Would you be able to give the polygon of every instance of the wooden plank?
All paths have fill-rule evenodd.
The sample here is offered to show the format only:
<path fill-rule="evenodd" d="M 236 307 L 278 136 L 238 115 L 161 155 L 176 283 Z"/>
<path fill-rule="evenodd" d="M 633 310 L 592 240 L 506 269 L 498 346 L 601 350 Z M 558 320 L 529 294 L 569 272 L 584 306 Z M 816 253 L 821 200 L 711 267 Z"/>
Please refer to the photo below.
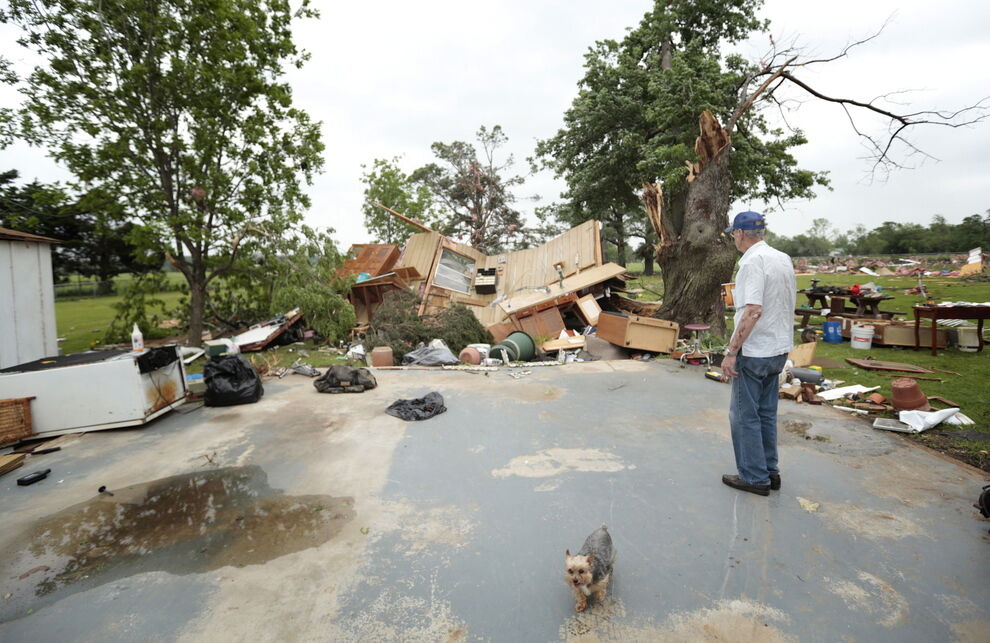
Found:
<path fill-rule="evenodd" d="M 515 330 L 521 330 L 511 319 L 509 320 L 489 325 L 486 328 L 492 336 L 494 343 L 499 343 Z"/>
<path fill-rule="evenodd" d="M 847 358 L 845 361 L 852 365 L 868 370 L 882 370 L 912 373 L 932 373 L 932 371 L 926 369 L 915 365 L 905 363 Z"/>
<path fill-rule="evenodd" d="M 375 277 L 389 272 L 399 259 L 400 253 L 398 246 L 390 244 L 355 244 L 350 248 L 356 252 L 356 256 L 346 260 L 338 272 L 339 275 L 356 275 L 363 272 Z"/>
<path fill-rule="evenodd" d="M 526 332 L 534 337 L 556 337 L 565 327 L 563 319 L 559 309 L 555 307 L 530 314 L 513 316 L 515 320 L 521 327 Z"/>
<path fill-rule="evenodd" d="M 474 306 L 484 306 L 488 303 L 482 299 L 458 293 L 451 295 L 451 302 L 458 303 Z"/>
<path fill-rule="evenodd" d="M 576 336 L 572 337 L 567 337 L 560 339 L 551 340 L 546 342 L 542 345 L 543 352 L 551 352 L 561 350 L 583 349 L 586 345 L 586 340 L 585 336 Z"/>
<path fill-rule="evenodd" d="M 916 375 L 905 375 L 890 373 L 877 373 L 878 377 L 892 378 L 896 378 L 927 381 L 942 382 L 944 381 L 940 378 L 932 377 L 927 377 Z"/>
<path fill-rule="evenodd" d="M 423 224 L 407 217 L 378 202 L 374 202 L 375 205 L 385 210 L 397 218 L 405 222 L 406 223 L 426 232 L 433 232 L 432 230 Z"/>
<path fill-rule="evenodd" d="M 621 346 L 625 346 L 625 340 L 629 317 L 625 315 L 617 314 L 604 311 L 600 314 L 596 332 L 598 337 L 615 345 Z"/>
<path fill-rule="evenodd" d="M 0 475 L 5 474 L 21 466 L 26 458 L 25 454 L 18 453 L 14 454 L 9 454 L 0 456 Z"/>
<path fill-rule="evenodd" d="M 670 353 L 675 349 L 680 327 L 675 322 L 647 317 L 631 316 L 627 329 L 625 347 L 656 352 Z"/>
<path fill-rule="evenodd" d="M 527 292 L 508 298 L 498 305 L 507 313 L 511 313 L 559 296 L 565 293 L 574 292 L 593 286 L 626 273 L 626 269 L 614 263 L 610 263 L 586 270 L 563 280 L 563 289 L 556 283 L 549 286 L 549 292 L 541 290 Z"/>

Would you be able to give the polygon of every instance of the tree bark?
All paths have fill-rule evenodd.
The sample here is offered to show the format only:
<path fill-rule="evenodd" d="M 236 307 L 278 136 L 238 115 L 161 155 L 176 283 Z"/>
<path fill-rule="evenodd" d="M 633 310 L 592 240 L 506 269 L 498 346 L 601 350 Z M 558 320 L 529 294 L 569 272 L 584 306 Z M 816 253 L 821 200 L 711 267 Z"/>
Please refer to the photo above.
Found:
<path fill-rule="evenodd" d="M 204 317 L 206 294 L 206 287 L 205 270 L 200 266 L 193 265 L 193 278 L 189 280 L 190 306 L 189 326 L 186 344 L 192 347 L 199 347 L 202 343 L 202 334 L 204 326 Z"/>
<path fill-rule="evenodd" d="M 644 270 L 643 274 L 646 276 L 653 276 L 655 273 L 655 265 L 653 253 L 649 253 L 644 258 Z"/>
<path fill-rule="evenodd" d="M 657 245 L 657 261 L 661 270 L 664 287 L 663 304 L 655 316 L 677 322 L 682 326 L 693 323 L 709 323 L 713 334 L 724 335 L 726 331 L 724 314 L 725 308 L 720 296 L 721 284 L 730 281 L 737 254 L 731 242 L 721 232 L 727 226 L 731 189 L 731 176 L 729 168 L 731 145 L 729 138 L 710 113 L 706 112 L 701 116 L 701 133 L 695 147 L 700 161 L 694 164 L 689 175 L 686 190 L 679 190 L 682 203 L 665 204 L 663 195 L 656 186 L 644 185 L 644 201 L 660 241 Z M 666 209 L 682 216 L 665 216 Z"/>

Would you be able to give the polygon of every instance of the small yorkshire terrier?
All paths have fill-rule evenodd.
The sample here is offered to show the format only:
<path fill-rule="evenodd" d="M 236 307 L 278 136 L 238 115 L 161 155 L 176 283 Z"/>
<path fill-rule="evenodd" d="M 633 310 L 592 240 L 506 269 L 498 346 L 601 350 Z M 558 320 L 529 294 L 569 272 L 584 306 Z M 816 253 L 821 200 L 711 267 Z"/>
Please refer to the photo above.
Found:
<path fill-rule="evenodd" d="M 606 525 L 604 524 L 588 536 L 577 555 L 571 556 L 569 549 L 565 551 L 565 576 L 577 599 L 576 610 L 581 613 L 586 609 L 589 596 L 598 601 L 603 600 L 612 571 L 615 557 L 612 541 Z"/>

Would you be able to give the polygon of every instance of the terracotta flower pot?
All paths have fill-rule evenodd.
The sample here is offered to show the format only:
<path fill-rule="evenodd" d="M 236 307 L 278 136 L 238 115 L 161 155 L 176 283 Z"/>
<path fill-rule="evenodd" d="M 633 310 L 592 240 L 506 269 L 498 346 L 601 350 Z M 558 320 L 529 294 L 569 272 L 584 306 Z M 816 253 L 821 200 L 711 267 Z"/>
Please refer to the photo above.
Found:
<path fill-rule="evenodd" d="M 480 351 L 477 349 L 469 346 L 462 350 L 459 355 L 459 360 L 468 364 L 477 365 L 481 364 L 482 357 Z"/>
<path fill-rule="evenodd" d="M 931 408 L 926 397 L 915 380 L 905 378 L 901 378 L 893 381 L 891 385 L 892 391 L 892 404 L 896 410 L 921 410 L 926 411 Z"/>

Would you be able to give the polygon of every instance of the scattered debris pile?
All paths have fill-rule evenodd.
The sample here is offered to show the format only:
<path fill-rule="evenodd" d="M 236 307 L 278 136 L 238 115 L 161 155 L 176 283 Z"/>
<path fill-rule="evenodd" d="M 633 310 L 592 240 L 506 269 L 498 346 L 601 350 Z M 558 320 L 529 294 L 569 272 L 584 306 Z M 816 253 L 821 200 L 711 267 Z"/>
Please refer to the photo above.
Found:
<path fill-rule="evenodd" d="M 985 256 L 981 248 L 974 248 L 967 253 L 961 254 L 927 255 L 915 255 L 896 259 L 846 256 L 842 257 L 816 258 L 799 258 L 795 260 L 795 268 L 799 274 L 828 273 L 851 273 L 860 272 L 874 276 L 932 276 L 965 277 L 982 273 Z"/>

